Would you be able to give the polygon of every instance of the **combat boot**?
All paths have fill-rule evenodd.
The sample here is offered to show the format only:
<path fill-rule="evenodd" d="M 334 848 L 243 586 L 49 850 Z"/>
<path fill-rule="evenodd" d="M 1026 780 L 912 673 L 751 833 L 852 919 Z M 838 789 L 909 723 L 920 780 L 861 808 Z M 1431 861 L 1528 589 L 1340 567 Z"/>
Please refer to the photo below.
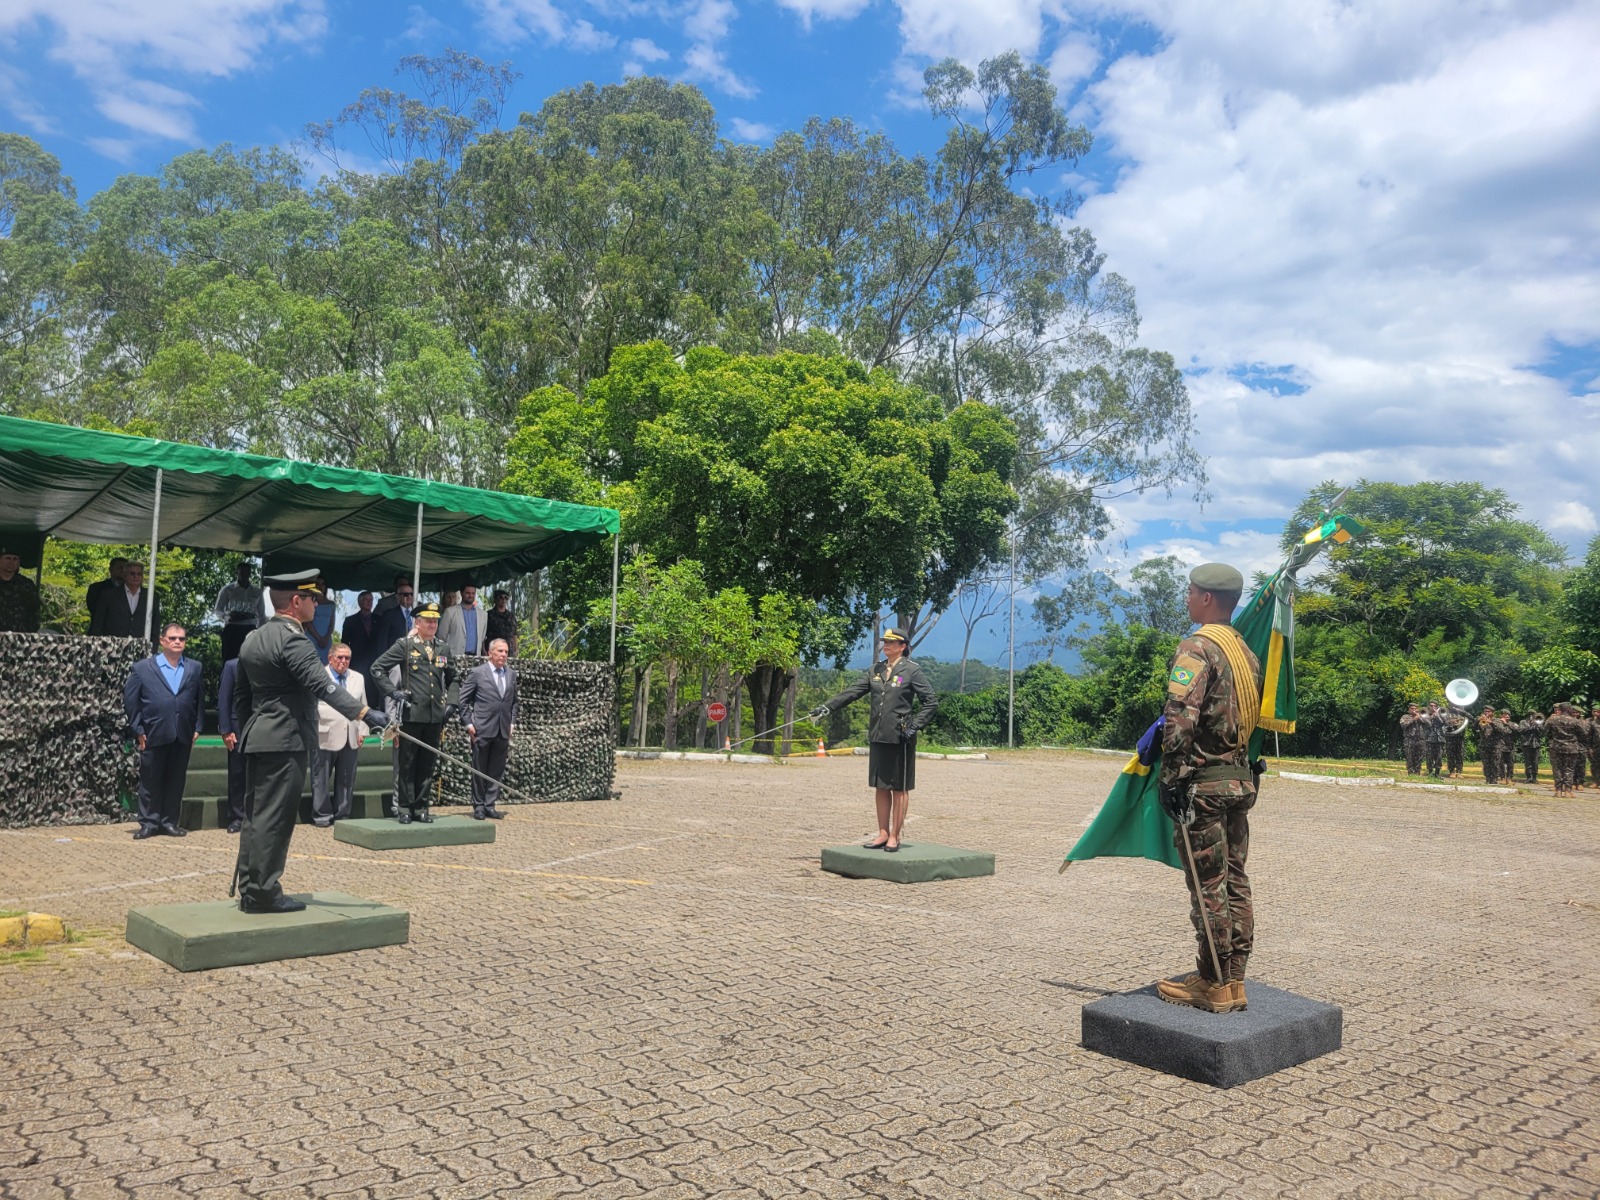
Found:
<path fill-rule="evenodd" d="M 1236 985 L 1227 983 L 1215 984 L 1196 972 L 1178 981 L 1162 980 L 1157 983 L 1158 996 L 1165 1002 L 1187 1006 L 1214 1013 L 1229 1013 L 1243 1006 L 1243 983 Z"/>

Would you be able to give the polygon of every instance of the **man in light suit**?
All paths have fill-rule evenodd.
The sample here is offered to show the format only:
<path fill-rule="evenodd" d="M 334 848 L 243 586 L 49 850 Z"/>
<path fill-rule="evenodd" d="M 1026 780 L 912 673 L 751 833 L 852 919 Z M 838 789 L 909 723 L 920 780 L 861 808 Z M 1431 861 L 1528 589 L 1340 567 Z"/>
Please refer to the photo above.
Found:
<path fill-rule="evenodd" d="M 458 657 L 463 655 L 478 656 L 483 654 L 486 637 L 487 614 L 476 602 L 476 588 L 471 584 L 464 584 L 461 591 L 461 602 L 451 606 L 443 612 L 438 634 L 439 639 L 448 644 L 452 653 Z"/>
<path fill-rule="evenodd" d="M 318 746 L 313 767 L 313 820 L 318 827 L 329 827 L 334 821 L 350 818 L 359 745 L 369 730 L 363 720 L 346 718 L 325 702 L 318 702 Z M 332 647 L 327 672 L 330 679 L 365 707 L 367 702 L 364 676 L 350 668 L 352 653 L 349 647 L 341 643 Z M 329 793 L 329 774 L 331 768 L 334 778 L 332 800 Z"/>
<path fill-rule="evenodd" d="M 474 768 L 494 779 L 492 783 L 476 775 L 472 779 L 473 815 L 475 819 L 501 819 L 505 815 L 496 808 L 517 714 L 517 675 L 507 664 L 508 644 L 497 638 L 488 647 L 488 662 L 480 665 L 467 674 L 459 690 L 459 704 L 461 719 L 472 743 Z"/>
<path fill-rule="evenodd" d="M 139 828 L 132 836 L 139 841 L 160 834 L 176 837 L 187 836 L 178 823 L 183 790 L 192 747 L 200 732 L 204 709 L 202 664 L 185 656 L 186 632 L 183 626 L 170 622 L 160 630 L 160 653 L 135 663 L 124 689 L 125 710 L 140 752 L 138 796 Z"/>

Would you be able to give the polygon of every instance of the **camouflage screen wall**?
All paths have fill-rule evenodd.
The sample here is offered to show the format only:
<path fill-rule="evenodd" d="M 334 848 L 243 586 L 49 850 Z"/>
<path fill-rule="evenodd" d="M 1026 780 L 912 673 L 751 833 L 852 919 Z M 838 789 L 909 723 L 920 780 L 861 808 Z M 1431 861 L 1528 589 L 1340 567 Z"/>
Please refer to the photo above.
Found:
<path fill-rule="evenodd" d="M 519 716 L 503 782 L 544 802 L 610 799 L 615 771 L 615 677 L 609 664 L 577 661 L 510 660 L 519 680 Z M 441 761 L 439 802 L 448 805 L 471 805 L 470 776 L 466 769 Z M 471 762 L 470 742 L 463 726 L 457 720 L 447 724 L 441 750 L 466 762 Z M 457 660 L 462 676 L 486 659 L 464 655 Z M 525 803 L 523 798 L 503 791 L 501 804 Z"/>
<path fill-rule="evenodd" d="M 118 820 L 122 812 L 118 794 L 134 795 L 137 783 L 137 756 L 128 737 L 122 700 L 123 687 L 133 664 L 151 650 L 141 638 L 64 638 L 59 635 L 0 633 L 0 827 L 104 823 Z"/>

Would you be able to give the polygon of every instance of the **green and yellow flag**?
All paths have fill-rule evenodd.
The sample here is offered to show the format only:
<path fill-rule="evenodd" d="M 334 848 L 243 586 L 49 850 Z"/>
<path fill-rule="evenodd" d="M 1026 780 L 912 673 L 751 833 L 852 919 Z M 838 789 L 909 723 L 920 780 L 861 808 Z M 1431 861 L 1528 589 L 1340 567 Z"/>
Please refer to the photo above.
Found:
<path fill-rule="evenodd" d="M 1250 760 L 1260 759 L 1262 744 L 1268 732 L 1292 733 L 1295 729 L 1297 702 L 1293 665 L 1293 605 L 1297 573 L 1330 542 L 1343 543 L 1366 531 L 1358 521 L 1342 513 L 1326 517 L 1322 524 L 1308 532 L 1277 571 L 1250 598 L 1230 624 L 1256 656 L 1263 669 L 1260 718 L 1249 744 Z M 1159 749 L 1148 767 L 1135 754 L 1124 767 L 1099 813 L 1066 856 L 1066 864 L 1100 857 L 1139 857 L 1183 869 L 1173 844 L 1173 825 L 1156 799 L 1160 767 Z"/>

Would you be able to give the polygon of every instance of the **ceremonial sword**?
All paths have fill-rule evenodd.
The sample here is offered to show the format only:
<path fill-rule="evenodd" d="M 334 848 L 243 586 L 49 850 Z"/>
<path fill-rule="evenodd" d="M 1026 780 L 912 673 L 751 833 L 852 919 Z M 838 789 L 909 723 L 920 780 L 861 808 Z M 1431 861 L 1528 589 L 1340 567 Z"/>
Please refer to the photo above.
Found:
<path fill-rule="evenodd" d="M 395 722 L 383 728 L 380 737 L 385 744 L 397 737 L 405 739 L 422 748 L 488 782 L 497 784 L 501 789 L 532 803 L 541 803 L 537 799 L 529 794 L 495 779 L 464 761 L 405 732 Z"/>

